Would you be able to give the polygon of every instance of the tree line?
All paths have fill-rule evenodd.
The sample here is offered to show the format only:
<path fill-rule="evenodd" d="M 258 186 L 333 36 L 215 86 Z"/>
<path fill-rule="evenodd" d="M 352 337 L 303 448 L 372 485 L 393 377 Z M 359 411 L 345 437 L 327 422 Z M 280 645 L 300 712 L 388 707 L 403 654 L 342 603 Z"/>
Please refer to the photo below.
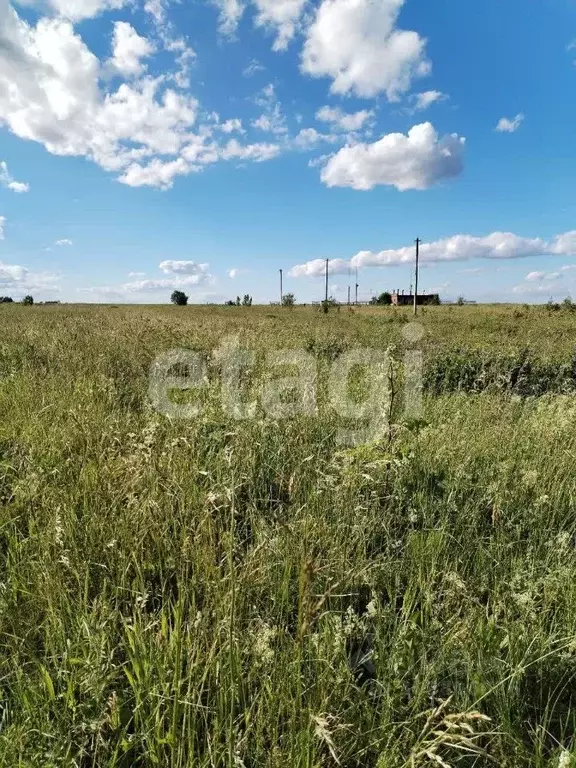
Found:
<path fill-rule="evenodd" d="M 21 303 L 25 305 L 34 305 L 34 299 L 31 295 L 27 295 L 22 299 Z M 8 296 L 0 296 L 0 303 L 15 303 L 12 297 Z"/>

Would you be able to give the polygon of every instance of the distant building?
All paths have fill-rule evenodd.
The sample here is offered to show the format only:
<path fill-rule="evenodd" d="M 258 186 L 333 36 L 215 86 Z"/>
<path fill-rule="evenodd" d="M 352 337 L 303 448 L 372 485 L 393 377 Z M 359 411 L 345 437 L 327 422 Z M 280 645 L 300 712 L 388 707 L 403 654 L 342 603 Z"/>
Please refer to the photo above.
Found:
<path fill-rule="evenodd" d="M 396 291 L 392 293 L 392 305 L 397 306 L 414 306 L 414 294 L 406 294 L 403 292 Z M 418 294 L 416 302 L 418 306 L 429 305 L 435 305 L 440 303 L 440 298 L 438 294 Z"/>

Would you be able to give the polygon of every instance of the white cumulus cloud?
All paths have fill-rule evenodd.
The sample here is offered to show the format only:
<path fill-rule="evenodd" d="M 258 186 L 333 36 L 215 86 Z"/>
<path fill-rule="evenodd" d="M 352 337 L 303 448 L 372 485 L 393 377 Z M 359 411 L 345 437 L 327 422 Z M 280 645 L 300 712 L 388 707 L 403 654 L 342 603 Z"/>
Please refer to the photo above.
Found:
<path fill-rule="evenodd" d="M 8 264 L 0 261 L 0 291 L 18 291 L 23 293 L 29 291 L 40 291 L 49 290 L 54 292 L 59 290 L 58 284 L 59 276 L 51 274 L 39 272 L 39 273 L 32 272 L 24 266 Z"/>
<path fill-rule="evenodd" d="M 317 111 L 316 116 L 317 120 L 329 123 L 334 129 L 346 132 L 354 132 L 362 129 L 367 122 L 372 119 L 375 113 L 371 110 L 363 110 L 352 113 L 345 113 L 339 108 L 324 106 Z"/>
<path fill-rule="evenodd" d="M 425 123 L 413 127 L 407 135 L 396 133 L 386 135 L 374 143 L 358 143 L 344 147 L 329 159 L 321 173 L 321 179 L 328 186 L 351 187 L 358 190 L 369 190 L 378 185 L 395 186 L 399 191 L 414 190 L 424 190 L 445 179 L 459 176 L 463 169 L 465 139 L 453 134 L 440 138 L 431 123 Z"/>
<path fill-rule="evenodd" d="M 11 286 L 23 282 L 28 273 L 27 269 L 19 265 L 10 265 L 0 261 L 0 286 Z"/>
<path fill-rule="evenodd" d="M 176 69 L 158 77 L 147 76 L 141 60 L 153 52 L 152 43 L 138 35 L 129 23 L 119 22 L 114 26 L 112 59 L 103 63 L 91 52 L 70 21 L 64 18 L 40 18 L 35 25 L 22 20 L 6 0 L 0 0 L 0 124 L 22 139 L 40 142 L 51 154 L 87 157 L 105 170 L 118 174 L 119 181 L 132 187 L 149 186 L 169 189 L 177 177 L 200 171 L 208 164 L 233 159 L 258 162 L 272 158 L 281 152 L 280 146 L 258 143 L 244 145 L 235 140 L 220 143 L 210 136 L 220 126 L 198 125 L 199 103 L 191 94 L 169 87 L 171 79 L 180 88 L 185 84 L 187 68 L 194 54 L 183 39 L 173 37 L 170 25 L 160 35 L 165 51 L 174 56 Z M 272 131 L 280 131 L 283 119 L 273 89 L 268 87 L 259 99 Z M 106 75 L 112 68 L 115 73 L 130 80 L 106 91 Z M 224 132 L 241 129 L 239 121 L 233 120 L 224 124 Z M 7 183 L 16 191 L 24 191 L 24 185 L 11 179 Z M 73 3 L 66 5 L 68 16 L 74 17 Z"/>
<path fill-rule="evenodd" d="M 129 4 L 130 0 L 49 0 L 49 3 L 53 10 L 60 15 L 73 21 L 78 21 L 95 17 L 106 11 L 117 10 Z"/>
<path fill-rule="evenodd" d="M 151 15 L 155 22 L 159 25 L 165 21 L 167 8 L 170 0 L 145 0 L 144 7 L 145 12 Z"/>
<path fill-rule="evenodd" d="M 297 265 L 292 268 L 289 273 L 291 277 L 315 277 L 324 276 L 326 272 L 326 259 L 315 259 L 301 265 Z M 329 274 L 345 274 L 350 268 L 350 262 L 343 259 L 333 259 L 329 261 Z"/>
<path fill-rule="evenodd" d="M 415 111 L 423 111 L 429 108 L 433 103 L 444 101 L 448 99 L 448 95 L 436 90 L 431 90 L 415 94 L 413 98 Z"/>
<path fill-rule="evenodd" d="M 420 260 L 423 266 L 430 264 L 449 262 L 468 261 L 475 259 L 506 260 L 538 256 L 576 255 L 576 232 L 571 232 L 556 236 L 549 240 L 541 238 L 528 238 L 507 232 L 495 232 L 483 237 L 461 234 L 420 245 Z M 343 274 L 350 269 L 374 267 L 390 267 L 410 264 L 415 261 L 415 246 L 411 245 L 405 247 L 380 251 L 361 251 L 349 260 L 335 259 L 330 261 L 330 272 Z M 290 274 L 295 277 L 321 275 L 325 266 L 325 260 L 317 259 L 293 267 Z M 559 272 L 544 272 L 536 271 L 528 274 L 524 280 L 528 282 L 539 282 L 543 280 L 556 280 L 561 276 Z M 566 266 L 559 271 L 573 268 L 571 264 Z"/>
<path fill-rule="evenodd" d="M 289 42 L 294 35 L 307 0 L 253 0 L 256 11 L 256 25 L 270 27 L 278 33 L 273 46 L 274 50 L 285 50 Z"/>
<path fill-rule="evenodd" d="M 495 129 L 498 132 L 508 133 L 512 133 L 516 132 L 521 125 L 525 118 L 524 114 L 520 113 L 515 118 L 511 119 L 504 117 L 500 119 Z"/>
<path fill-rule="evenodd" d="M 300 19 L 308 0 L 251 0 L 254 12 L 254 22 L 256 26 L 269 28 L 277 34 L 272 48 L 277 51 L 285 50 L 299 27 Z M 219 9 L 220 31 L 223 35 L 230 37 L 234 35 L 248 3 L 241 0 L 211 0 L 212 5 Z"/>
<path fill-rule="evenodd" d="M 152 292 L 160 290 L 171 290 L 186 287 L 193 287 L 199 285 L 204 282 L 207 278 L 200 275 L 194 275 L 190 276 L 173 278 L 147 279 L 136 280 L 123 284 L 120 288 L 120 292 Z"/>
<path fill-rule="evenodd" d="M 198 104 L 195 99 L 165 87 L 160 79 L 144 78 L 134 83 L 123 83 L 113 92 L 102 92 L 100 88 L 101 64 L 68 22 L 62 19 L 40 19 L 35 27 L 20 19 L 12 8 L 4 2 L 0 6 L 0 122 L 21 138 L 39 142 L 52 154 L 88 157 L 108 171 L 119 171 L 146 156 L 177 154 L 188 139 L 191 127 L 195 124 Z"/>
<path fill-rule="evenodd" d="M 261 162 L 276 158 L 280 153 L 281 149 L 277 144 L 263 143 L 257 143 L 245 145 L 241 145 L 236 139 L 231 139 L 224 148 L 222 152 L 223 159 L 230 160 L 238 159 L 239 160 L 248 160 L 256 162 Z"/>
<path fill-rule="evenodd" d="M 219 126 L 220 130 L 225 133 L 228 134 L 235 132 L 241 133 L 245 133 L 242 124 L 242 120 L 237 118 L 227 120 Z"/>
<path fill-rule="evenodd" d="M 276 135 L 282 135 L 286 134 L 288 130 L 286 122 L 286 118 L 282 111 L 282 107 L 277 98 L 274 85 L 270 83 L 262 89 L 261 93 L 255 98 L 255 103 L 264 110 L 261 116 L 252 122 L 253 127 L 263 131 L 272 133 Z"/>
<path fill-rule="evenodd" d="M 130 187 L 142 187 L 146 186 L 155 187 L 165 190 L 170 189 L 173 185 L 175 177 L 189 175 L 194 169 L 182 156 L 175 160 L 166 162 L 156 158 L 146 165 L 142 165 L 138 163 L 134 163 L 129 166 L 119 178 L 120 181 Z"/>
<path fill-rule="evenodd" d="M 155 45 L 145 37 L 140 36 L 128 22 L 116 22 L 114 26 L 113 39 L 113 54 L 110 64 L 111 68 L 122 75 L 128 77 L 141 75 L 145 67 L 141 60 L 152 55 L 155 51 Z"/>
<path fill-rule="evenodd" d="M 398 29 L 396 23 L 405 0 L 322 0 L 314 20 L 308 29 L 302 54 L 301 67 L 303 72 L 315 77 L 331 77 L 332 81 L 331 92 L 342 94 L 352 93 L 362 97 L 373 97 L 384 92 L 390 101 L 395 101 L 410 88 L 414 79 L 429 74 L 431 66 L 426 57 L 426 42 L 417 32 Z"/>
<path fill-rule="evenodd" d="M 24 193 L 29 191 L 29 184 L 16 181 L 9 172 L 7 164 L 5 161 L 0 161 L 0 185 L 8 189 L 17 193 Z"/>
<path fill-rule="evenodd" d="M 233 35 L 244 12 L 245 6 L 242 0 L 212 0 L 212 4 L 219 10 L 220 28 L 221 33 L 227 36 Z"/>
<path fill-rule="evenodd" d="M 59 247 L 66 246 L 72 246 L 73 242 L 69 239 L 65 238 L 66 239 L 60 239 L 55 242 L 55 245 Z"/>
<path fill-rule="evenodd" d="M 525 276 L 524 280 L 527 282 L 555 281 L 559 279 L 563 275 L 559 272 L 532 271 Z"/>
<path fill-rule="evenodd" d="M 321 142 L 334 143 L 338 142 L 341 138 L 341 136 L 336 134 L 323 134 L 312 128 L 305 128 L 300 130 L 293 140 L 294 147 L 304 150 L 308 150 Z"/>
<path fill-rule="evenodd" d="M 140 293 L 153 293 L 159 291 L 169 291 L 181 288 L 192 288 L 209 283 L 212 277 L 209 271 L 209 263 L 200 264 L 193 261 L 177 260 L 165 260 L 159 264 L 159 269 L 168 277 L 145 277 L 144 273 L 138 272 L 130 272 L 129 281 L 117 286 L 97 286 L 86 289 L 88 292 L 105 295 L 113 295 L 124 297 Z"/>
<path fill-rule="evenodd" d="M 177 260 L 165 260 L 159 264 L 159 269 L 166 274 L 171 274 L 199 276 L 205 277 L 208 273 L 209 267 L 208 263 L 199 264 L 193 261 Z"/>

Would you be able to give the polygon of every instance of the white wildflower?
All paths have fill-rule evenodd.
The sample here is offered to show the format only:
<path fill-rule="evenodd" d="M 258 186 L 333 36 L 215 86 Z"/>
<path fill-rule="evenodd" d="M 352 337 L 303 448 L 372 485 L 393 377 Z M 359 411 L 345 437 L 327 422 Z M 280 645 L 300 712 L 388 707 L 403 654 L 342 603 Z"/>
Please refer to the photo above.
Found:
<path fill-rule="evenodd" d="M 63 529 L 60 514 L 60 508 L 58 508 L 55 518 L 54 532 L 55 538 L 55 542 L 58 547 L 63 547 Z"/>
<path fill-rule="evenodd" d="M 277 630 L 264 622 L 262 622 L 259 626 L 255 634 L 253 650 L 254 656 L 262 663 L 266 665 L 270 664 L 273 660 L 274 656 L 274 650 L 271 645 L 277 634 Z"/>
<path fill-rule="evenodd" d="M 466 587 L 465 583 L 462 580 L 459 575 L 455 572 L 449 572 L 446 576 L 446 581 L 450 584 L 456 589 L 460 591 L 465 591 Z"/>
<path fill-rule="evenodd" d="M 142 610 L 144 610 L 148 601 L 149 597 L 150 597 L 148 593 L 144 593 L 140 595 L 139 595 L 135 598 L 135 602 L 136 606 Z"/>
<path fill-rule="evenodd" d="M 556 537 L 556 546 L 558 549 L 565 550 L 569 547 L 571 540 L 571 536 L 569 532 L 564 531 L 559 533 Z"/>
<path fill-rule="evenodd" d="M 531 487 L 536 485 L 538 481 L 538 472 L 533 469 L 523 472 L 522 477 L 523 483 L 527 486 Z"/>
<path fill-rule="evenodd" d="M 372 599 L 368 604 L 366 608 L 366 613 L 370 618 L 374 618 L 377 615 L 378 611 L 378 607 L 376 599 Z"/>

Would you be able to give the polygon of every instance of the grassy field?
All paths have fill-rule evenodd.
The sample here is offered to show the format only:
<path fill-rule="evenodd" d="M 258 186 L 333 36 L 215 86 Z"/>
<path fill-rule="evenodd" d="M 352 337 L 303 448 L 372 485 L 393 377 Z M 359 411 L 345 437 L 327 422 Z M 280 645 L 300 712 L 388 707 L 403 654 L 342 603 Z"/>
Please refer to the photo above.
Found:
<path fill-rule="evenodd" d="M 217 410 L 218 385 L 208 388 L 202 417 L 174 422 L 154 411 L 148 399 L 148 373 L 155 356 L 177 346 L 210 353 L 225 336 L 239 335 L 242 346 L 259 353 L 282 348 L 303 349 L 317 358 L 319 374 L 356 345 L 391 350 L 399 391 L 409 311 L 386 308 L 343 309 L 325 316 L 312 308 L 136 307 L 0 306 L 0 768 L 321 768 L 420 768 L 424 766 L 576 767 L 576 338 L 576 313 L 532 307 L 430 307 L 423 312 L 424 410 L 422 419 L 405 421 L 399 408 L 392 408 L 394 423 L 383 440 L 351 448 L 337 444 L 337 417 L 231 420 Z"/>

